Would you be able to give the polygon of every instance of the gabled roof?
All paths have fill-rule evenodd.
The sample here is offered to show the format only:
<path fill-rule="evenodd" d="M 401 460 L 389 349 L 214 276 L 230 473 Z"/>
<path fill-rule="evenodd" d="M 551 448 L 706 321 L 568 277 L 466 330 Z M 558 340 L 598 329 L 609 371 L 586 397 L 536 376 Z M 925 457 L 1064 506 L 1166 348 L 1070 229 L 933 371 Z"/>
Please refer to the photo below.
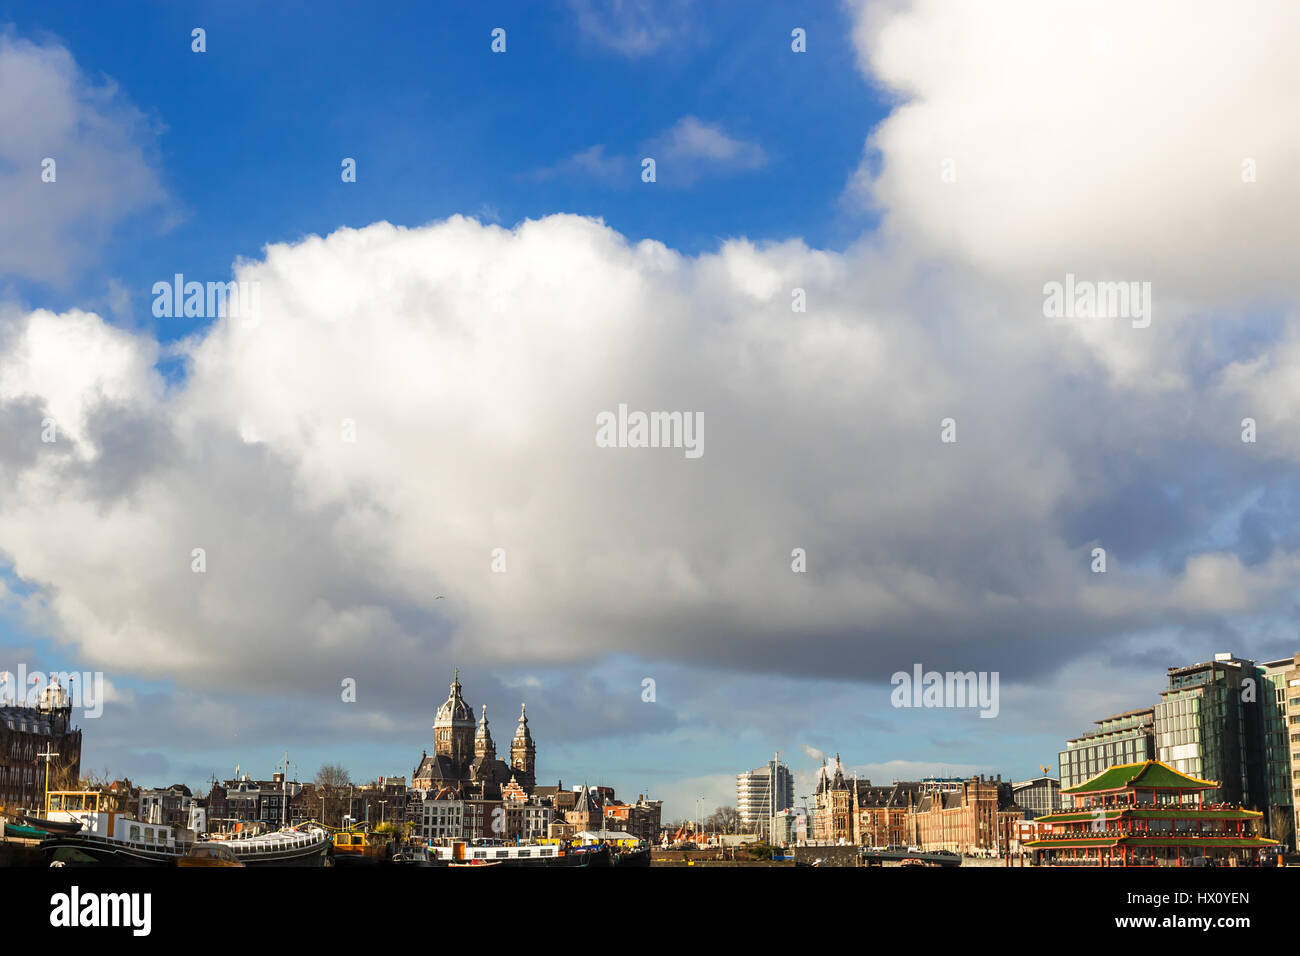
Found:
<path fill-rule="evenodd" d="M 868 787 L 862 787 L 857 790 L 859 806 L 864 807 L 887 807 L 891 805 L 891 799 L 895 792 L 895 786 L 872 786 Z"/>
<path fill-rule="evenodd" d="M 596 793 L 591 788 L 585 786 L 577 793 L 575 803 L 574 809 L 582 812 L 595 813 L 601 809 L 601 804 Z"/>
<path fill-rule="evenodd" d="M 1217 788 L 1220 783 L 1191 777 L 1159 761 L 1151 760 L 1143 762 L 1113 766 L 1077 786 L 1061 790 L 1062 794 L 1078 794 L 1122 790 L 1130 787 L 1171 789 L 1197 791 Z"/>
<path fill-rule="evenodd" d="M 436 780 L 460 780 L 462 775 L 449 756 L 442 754 L 426 754 L 422 759 L 420 765 L 416 768 L 413 778 L 426 777 Z"/>

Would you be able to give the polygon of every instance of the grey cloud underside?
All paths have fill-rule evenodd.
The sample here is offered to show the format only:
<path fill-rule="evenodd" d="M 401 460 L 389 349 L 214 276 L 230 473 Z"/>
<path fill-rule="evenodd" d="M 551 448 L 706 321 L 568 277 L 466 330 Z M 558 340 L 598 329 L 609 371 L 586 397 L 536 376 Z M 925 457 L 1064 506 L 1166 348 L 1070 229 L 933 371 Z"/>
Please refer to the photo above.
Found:
<path fill-rule="evenodd" d="M 350 675 L 416 707 L 447 668 L 585 666 L 611 653 L 760 674 L 881 682 L 916 661 L 942 669 L 1001 670 L 1005 680 L 1028 679 L 1127 634 L 1166 625 L 1219 628 L 1224 615 L 1292 614 L 1286 576 L 1295 558 L 1295 534 L 1272 523 L 1293 510 L 1290 463 L 1275 450 L 1240 444 L 1234 398 L 1176 386 L 1152 393 L 1116 385 L 1066 330 L 1024 311 L 1019 287 L 974 307 L 932 275 L 921 297 L 859 250 L 838 258 L 792 245 L 758 248 L 741 243 L 695 261 L 626 243 L 598 224 L 558 216 L 508 232 L 458 220 L 395 233 L 385 225 L 274 250 L 253 269 L 272 308 L 259 329 L 223 322 L 193 348 L 191 380 L 162 396 L 144 387 L 113 402 L 88 386 L 71 441 L 39 444 L 40 398 L 13 395 L 0 412 L 0 430 L 8 434 L 0 541 L 18 574 L 48 595 L 45 624 L 87 660 L 190 686 L 317 697 Z M 594 413 L 618 404 L 704 412 L 706 454 L 690 461 L 677 449 L 597 449 Z M 1244 540 L 1241 565 L 1222 604 L 1183 582 L 1190 560 L 1235 549 Z M 303 300 L 314 264 L 357 291 L 360 313 Z M 567 252 L 573 278 L 529 274 L 528 255 L 539 242 Z M 43 316 L 8 337 L 13 364 L 49 323 L 81 322 L 93 337 L 98 319 Z M 511 279 L 508 309 L 492 312 L 477 281 L 487 260 Z M 1197 335 L 1192 323 L 1141 330 L 1158 341 Z M 789 288 L 804 284 L 813 303 L 806 314 L 789 312 Z M 1089 572 L 1093 545 L 1110 549 L 1108 574 Z M 957 419 L 958 443 L 940 442 L 940 418 Z M 507 548 L 508 573 L 490 572 L 493 547 Z M 807 549 L 808 573 L 791 572 L 791 548 Z M 342 417 L 356 418 L 357 442 L 339 439 Z M 192 573 L 192 548 L 205 549 L 207 572 Z M 246 422 L 257 421 L 260 442 L 240 439 Z M 1112 336 L 1139 334 L 1115 322 Z"/>

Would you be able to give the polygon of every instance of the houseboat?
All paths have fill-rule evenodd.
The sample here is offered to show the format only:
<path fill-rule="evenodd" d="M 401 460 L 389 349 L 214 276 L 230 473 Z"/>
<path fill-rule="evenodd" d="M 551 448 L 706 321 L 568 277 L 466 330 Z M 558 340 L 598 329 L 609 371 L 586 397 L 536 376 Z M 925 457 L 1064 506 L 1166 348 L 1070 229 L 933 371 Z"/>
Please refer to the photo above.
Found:
<path fill-rule="evenodd" d="M 582 866 L 607 867 L 613 865 L 613 854 L 607 845 L 569 846 L 561 844 L 507 845 L 495 840 L 453 840 L 449 846 L 429 848 L 431 855 L 439 864 L 451 866 L 499 864 L 506 866 Z"/>
<path fill-rule="evenodd" d="M 324 866 L 330 844 L 324 831 L 287 828 L 276 832 L 220 838 L 199 836 L 193 830 L 148 823 L 120 811 L 101 809 L 98 792 L 50 792 L 45 821 L 54 824 L 80 824 L 73 832 L 49 832 L 39 845 L 39 853 L 51 865 L 173 866 L 213 843 L 227 849 L 215 851 L 214 856 L 234 860 L 244 865 Z"/>
<path fill-rule="evenodd" d="M 389 862 L 393 855 L 393 841 L 387 836 L 360 830 L 340 831 L 334 835 L 332 852 L 335 866 L 371 866 Z"/>

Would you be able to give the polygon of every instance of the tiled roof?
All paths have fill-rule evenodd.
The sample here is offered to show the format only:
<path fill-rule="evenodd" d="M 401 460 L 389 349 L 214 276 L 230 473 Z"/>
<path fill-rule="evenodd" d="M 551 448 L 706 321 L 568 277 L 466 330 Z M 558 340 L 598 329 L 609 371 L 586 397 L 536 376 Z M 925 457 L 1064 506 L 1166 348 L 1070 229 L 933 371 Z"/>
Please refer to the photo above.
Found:
<path fill-rule="evenodd" d="M 1159 761 L 1151 760 L 1145 762 L 1112 766 L 1080 785 L 1062 790 L 1062 794 L 1079 794 L 1126 789 L 1130 787 L 1173 789 L 1196 791 L 1216 788 L 1220 785 L 1214 781 L 1201 780 L 1186 775 Z"/>

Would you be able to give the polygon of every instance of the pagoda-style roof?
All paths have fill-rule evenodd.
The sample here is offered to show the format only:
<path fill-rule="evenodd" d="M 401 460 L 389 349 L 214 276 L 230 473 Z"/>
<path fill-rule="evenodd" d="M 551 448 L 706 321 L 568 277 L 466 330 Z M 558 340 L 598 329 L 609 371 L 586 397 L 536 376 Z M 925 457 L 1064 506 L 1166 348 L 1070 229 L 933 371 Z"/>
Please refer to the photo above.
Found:
<path fill-rule="evenodd" d="M 1024 842 L 1022 846 L 1028 849 L 1077 849 L 1081 848 L 1129 846 L 1138 847 L 1180 847 L 1189 849 L 1198 847 L 1221 848 L 1263 848 L 1279 845 L 1279 841 L 1269 838 L 1253 836 L 1204 837 L 1191 835 L 1183 836 L 1157 836 L 1101 833 L 1094 838 L 1082 835 L 1060 838 L 1037 839 Z"/>
<path fill-rule="evenodd" d="M 1218 788 L 1218 782 L 1198 779 L 1188 776 L 1157 760 L 1149 760 L 1143 762 L 1113 766 L 1077 786 L 1061 790 L 1061 794 L 1082 794 L 1123 790 L 1131 788 L 1199 791 Z"/>
<path fill-rule="evenodd" d="M 1219 809 L 1204 809 L 1198 807 L 1173 805 L 1159 808 L 1134 807 L 1108 808 L 1104 809 L 1060 812 L 1039 816 L 1035 821 L 1049 824 L 1109 820 L 1127 817 L 1139 819 L 1173 819 L 1177 820 L 1194 819 L 1245 819 L 1263 817 L 1262 812 L 1241 808 Z"/>

